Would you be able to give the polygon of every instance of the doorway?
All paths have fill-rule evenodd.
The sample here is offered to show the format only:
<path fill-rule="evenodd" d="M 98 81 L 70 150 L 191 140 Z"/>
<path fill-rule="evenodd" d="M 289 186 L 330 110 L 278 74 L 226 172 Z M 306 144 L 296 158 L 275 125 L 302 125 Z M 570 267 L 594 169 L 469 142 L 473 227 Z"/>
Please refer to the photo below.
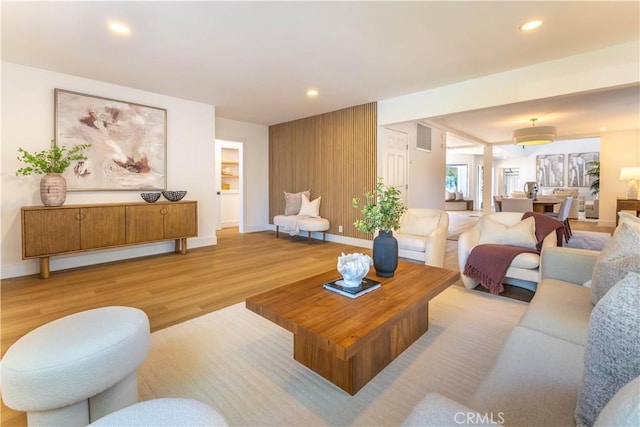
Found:
<path fill-rule="evenodd" d="M 244 233 L 243 208 L 244 192 L 243 177 L 244 179 L 243 164 L 243 143 L 241 142 L 216 139 L 215 142 L 216 169 L 215 173 L 216 179 L 217 211 L 216 230 L 227 228 L 237 227 L 240 233 Z"/>

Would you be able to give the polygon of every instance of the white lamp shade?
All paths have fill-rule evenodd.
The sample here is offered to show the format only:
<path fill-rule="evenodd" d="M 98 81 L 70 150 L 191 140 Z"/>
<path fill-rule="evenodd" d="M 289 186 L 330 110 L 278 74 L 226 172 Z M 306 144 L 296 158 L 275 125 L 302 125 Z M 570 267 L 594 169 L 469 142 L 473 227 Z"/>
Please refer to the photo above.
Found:
<path fill-rule="evenodd" d="M 620 171 L 620 180 L 624 181 L 633 180 L 640 180 L 640 167 L 623 167 Z"/>

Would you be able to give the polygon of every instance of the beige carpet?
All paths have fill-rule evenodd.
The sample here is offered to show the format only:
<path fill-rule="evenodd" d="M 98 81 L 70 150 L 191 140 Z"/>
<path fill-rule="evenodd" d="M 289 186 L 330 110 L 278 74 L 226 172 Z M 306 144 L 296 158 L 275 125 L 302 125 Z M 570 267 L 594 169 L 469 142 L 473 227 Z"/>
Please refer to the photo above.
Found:
<path fill-rule="evenodd" d="M 292 359 L 292 337 L 290 333 L 249 311 L 241 303 L 184 323 L 153 333 L 149 356 L 139 370 L 140 398 L 146 400 L 159 397 L 186 397 L 198 399 L 218 409 L 230 425 L 254 426 L 363 425 L 370 426 L 399 425 L 424 395 L 433 390 L 464 403 L 468 400 L 491 364 L 508 332 L 518 322 L 526 307 L 524 303 L 501 297 L 470 291 L 454 285 L 430 303 L 430 330 L 354 396 L 350 396 Z"/>

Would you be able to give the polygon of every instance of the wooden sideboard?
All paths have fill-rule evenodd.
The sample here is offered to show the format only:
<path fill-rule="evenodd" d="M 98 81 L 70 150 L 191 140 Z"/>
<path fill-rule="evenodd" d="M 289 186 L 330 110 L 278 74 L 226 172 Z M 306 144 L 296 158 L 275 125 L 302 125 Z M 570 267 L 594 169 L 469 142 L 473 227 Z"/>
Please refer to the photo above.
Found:
<path fill-rule="evenodd" d="M 635 211 L 636 216 L 640 216 L 640 200 L 634 199 L 627 199 L 617 198 L 616 217 L 616 227 L 619 222 L 619 218 L 618 213 L 623 210 L 628 210 Z"/>
<path fill-rule="evenodd" d="M 22 246 L 22 259 L 40 258 L 40 278 L 48 278 L 50 274 L 49 256 L 85 251 L 169 240 L 175 240 L 175 253 L 187 254 L 187 238 L 197 236 L 197 201 L 180 201 L 174 202 L 69 205 L 57 207 L 35 206 L 21 208 Z"/>

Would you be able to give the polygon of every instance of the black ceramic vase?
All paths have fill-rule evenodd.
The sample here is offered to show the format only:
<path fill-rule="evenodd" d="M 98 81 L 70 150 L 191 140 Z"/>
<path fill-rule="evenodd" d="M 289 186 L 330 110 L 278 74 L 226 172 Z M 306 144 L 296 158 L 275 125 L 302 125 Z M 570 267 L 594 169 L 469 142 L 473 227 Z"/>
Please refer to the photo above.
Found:
<path fill-rule="evenodd" d="M 380 231 L 373 241 L 373 261 L 377 276 L 384 277 L 393 277 L 398 265 L 398 244 L 396 239 L 393 235 L 393 231 Z"/>

